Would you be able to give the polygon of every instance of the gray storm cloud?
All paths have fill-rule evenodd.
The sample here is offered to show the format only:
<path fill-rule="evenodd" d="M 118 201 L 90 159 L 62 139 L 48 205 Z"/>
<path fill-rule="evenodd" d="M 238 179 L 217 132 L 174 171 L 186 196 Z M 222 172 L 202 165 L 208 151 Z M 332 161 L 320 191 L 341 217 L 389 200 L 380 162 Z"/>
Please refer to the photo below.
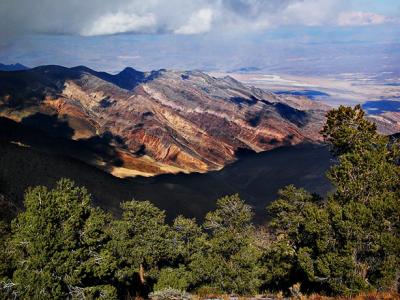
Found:
<path fill-rule="evenodd" d="M 71 34 L 87 36 L 104 35 L 122 33 L 160 33 L 193 34 L 205 33 L 210 31 L 239 32 L 250 30 L 257 30 L 284 25 L 316 25 L 333 23 L 340 19 L 342 24 L 346 24 L 346 15 L 339 18 L 346 8 L 347 0 L 145 0 L 84 0 L 0 0 L 0 41 L 8 39 L 21 34 L 44 33 L 53 34 Z M 353 21 L 365 22 L 363 15 L 359 15 L 358 19 L 353 17 Z"/>

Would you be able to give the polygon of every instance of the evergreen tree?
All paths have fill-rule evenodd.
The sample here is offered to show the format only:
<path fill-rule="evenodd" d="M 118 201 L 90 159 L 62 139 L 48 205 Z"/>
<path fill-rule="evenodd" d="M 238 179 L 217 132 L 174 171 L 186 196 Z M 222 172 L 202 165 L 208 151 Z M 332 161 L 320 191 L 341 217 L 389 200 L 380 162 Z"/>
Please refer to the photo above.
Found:
<path fill-rule="evenodd" d="M 208 286 L 222 292 L 244 294 L 251 294 L 257 292 L 260 283 L 258 277 L 258 267 L 257 262 L 260 254 L 254 242 L 253 235 L 253 226 L 251 222 L 253 214 L 251 208 L 240 199 L 238 195 L 233 195 L 221 198 L 217 200 L 217 208 L 206 215 L 204 226 L 210 235 L 207 245 L 202 252 L 195 254 L 190 264 L 192 275 L 198 283 L 198 286 Z"/>
<path fill-rule="evenodd" d="M 13 290 L 13 284 L 11 280 L 13 270 L 11 257 L 10 256 L 10 247 L 8 247 L 8 240 L 11 234 L 11 223 L 12 219 L 16 214 L 17 209 L 6 199 L 6 197 L 0 194 L 0 299 L 10 297 Z"/>
<path fill-rule="evenodd" d="M 173 260 L 176 255 L 172 242 L 172 234 L 170 228 L 165 222 L 165 212 L 159 209 L 147 201 L 129 201 L 121 204 L 122 211 L 122 215 L 121 219 L 115 220 L 112 225 L 112 238 L 108 247 L 113 254 L 118 259 L 116 279 L 124 290 L 126 295 L 131 296 L 138 294 L 144 295 L 148 293 L 159 276 L 159 272 L 162 267 L 169 264 Z"/>
<path fill-rule="evenodd" d="M 364 290 L 396 290 L 400 273 L 399 255 L 400 251 L 399 221 L 400 215 L 400 172 L 398 163 L 399 157 L 399 142 L 390 142 L 389 138 L 379 135 L 376 131 L 375 125 L 363 118 L 364 114 L 360 107 L 350 108 L 341 107 L 328 113 L 327 123 L 322 132 L 327 141 L 331 143 L 333 153 L 337 155 L 338 163 L 329 170 L 328 176 L 336 190 L 329 195 L 326 201 L 322 201 L 303 190 L 289 187 L 281 191 L 281 198 L 268 208 L 271 215 L 270 226 L 274 240 L 264 253 L 266 286 L 278 288 L 300 282 L 306 291 L 321 291 L 333 294 L 355 294 Z"/>
<path fill-rule="evenodd" d="M 370 142 L 379 138 L 380 137 L 376 130 L 376 125 L 373 123 L 365 119 L 365 114 L 360 105 L 356 105 L 354 108 L 343 106 L 341 106 L 337 109 L 330 110 L 327 114 L 327 119 L 325 124 L 321 133 L 325 139 L 329 144 L 334 155 L 338 155 L 355 150 L 355 147 L 362 145 L 367 146 Z"/>
<path fill-rule="evenodd" d="M 347 250 L 353 269 L 366 287 L 376 289 L 396 289 L 400 275 L 400 182 L 400 168 L 398 164 L 400 156 L 400 146 L 399 141 L 390 141 L 389 137 L 379 135 L 374 124 L 362 118 L 363 114 L 361 107 L 357 106 L 353 109 L 340 107 L 329 114 L 327 123 L 340 124 L 341 131 L 334 127 L 326 126 L 323 131 L 324 136 L 333 144 L 335 153 L 340 153 L 338 159 L 339 163 L 330 169 L 328 176 L 335 188 L 335 192 L 328 197 L 328 208 L 339 244 L 336 246 Z"/>
<path fill-rule="evenodd" d="M 161 269 L 160 274 L 154 289 L 159 290 L 167 288 L 174 288 L 180 290 L 192 290 L 198 288 L 198 283 L 191 270 L 190 269 L 190 263 L 199 255 L 207 249 L 207 234 L 204 233 L 201 228 L 194 219 L 189 219 L 179 215 L 174 221 L 172 227 L 172 240 L 174 251 L 174 258 L 167 267 Z"/>
<path fill-rule="evenodd" d="M 79 298 L 90 295 L 94 298 L 101 297 L 111 299 L 116 298 L 116 291 L 114 287 L 107 283 L 112 274 L 113 260 L 103 246 L 109 238 L 105 232 L 109 222 L 109 216 L 98 209 L 90 208 L 90 196 L 84 188 L 75 187 L 73 182 L 66 180 L 60 180 L 52 191 L 44 187 L 37 187 L 28 191 L 25 196 L 25 211 L 20 213 L 12 224 L 12 235 L 9 242 L 11 253 L 15 268 L 12 278 L 16 294 L 23 299 L 62 299 L 75 297 Z"/>

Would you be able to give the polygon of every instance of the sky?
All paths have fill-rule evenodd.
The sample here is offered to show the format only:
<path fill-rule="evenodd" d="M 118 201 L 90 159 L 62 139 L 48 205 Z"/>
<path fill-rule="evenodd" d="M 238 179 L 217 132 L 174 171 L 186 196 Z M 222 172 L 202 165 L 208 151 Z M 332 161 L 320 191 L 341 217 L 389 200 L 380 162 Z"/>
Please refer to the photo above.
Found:
<path fill-rule="evenodd" d="M 374 71 L 386 70 L 399 62 L 400 10 L 400 0 L 145 0 L 84 0 L 0 0 L 0 63 L 22 63 L 31 67 L 44 64 L 59 64 L 67 66 L 86 65 L 95 69 L 116 72 L 127 66 L 145 70 L 164 68 L 180 69 L 231 70 L 249 67 L 293 73 L 306 69 L 310 72 L 324 73 L 334 65 L 341 72 L 352 64 L 360 71 L 368 58 L 368 68 Z M 310 68 L 310 63 L 319 67 Z"/>

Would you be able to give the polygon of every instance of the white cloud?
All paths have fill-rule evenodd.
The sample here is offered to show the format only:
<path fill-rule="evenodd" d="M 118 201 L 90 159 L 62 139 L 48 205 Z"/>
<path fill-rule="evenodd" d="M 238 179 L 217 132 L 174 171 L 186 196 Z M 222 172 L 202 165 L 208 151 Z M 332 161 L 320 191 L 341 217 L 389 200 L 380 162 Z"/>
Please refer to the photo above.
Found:
<path fill-rule="evenodd" d="M 337 22 L 339 26 L 357 26 L 374 25 L 378 25 L 390 22 L 393 20 L 383 15 L 378 14 L 369 12 L 363 12 L 359 11 L 357 12 L 345 12 L 341 13 L 338 17 L 338 22 Z"/>
<path fill-rule="evenodd" d="M 174 33 L 181 34 L 196 34 L 208 32 L 211 28 L 213 17 L 213 11 L 210 9 L 206 8 L 200 10 L 196 13 L 192 15 L 188 21 L 188 23 L 175 30 Z"/>
<path fill-rule="evenodd" d="M 118 57 L 119 59 L 128 60 L 139 59 L 142 57 L 139 55 L 119 55 Z"/>
<path fill-rule="evenodd" d="M 338 12 L 346 8 L 346 3 L 342 0 L 337 0 L 333 1 L 329 0 L 308 0 L 304 1 L 294 2 L 288 5 L 286 9 L 282 13 L 282 22 L 289 24 L 300 24 L 308 26 L 315 26 L 327 24 L 332 24 L 332 20 L 336 19 Z"/>
<path fill-rule="evenodd" d="M 151 33 L 154 29 L 156 25 L 156 20 L 153 14 L 148 14 L 141 16 L 137 15 L 133 13 L 130 14 L 122 12 L 119 12 L 114 14 L 107 14 L 100 17 L 87 27 L 82 29 L 81 34 L 84 36 L 105 35 L 128 32 L 142 32 Z"/>
<path fill-rule="evenodd" d="M 112 0 L 0 0 L 0 39 L 21 34 L 42 33 L 83 35 L 88 36 L 130 32 L 137 33 L 161 33 L 194 34 L 209 32 L 219 32 L 235 34 L 285 25 L 309 26 L 330 24 L 346 26 L 353 25 L 380 24 L 389 20 L 385 16 L 373 13 L 355 12 L 348 12 L 351 8 L 354 0 Z"/>

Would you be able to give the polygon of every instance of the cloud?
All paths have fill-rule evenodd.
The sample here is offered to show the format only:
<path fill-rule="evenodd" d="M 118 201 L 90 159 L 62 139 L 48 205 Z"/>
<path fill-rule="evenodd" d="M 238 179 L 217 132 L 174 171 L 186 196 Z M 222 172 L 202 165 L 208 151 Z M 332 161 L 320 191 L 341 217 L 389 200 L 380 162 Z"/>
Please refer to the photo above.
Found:
<path fill-rule="evenodd" d="M 304 1 L 300 1 L 294 2 L 288 5 L 282 14 L 283 22 L 286 24 L 301 24 L 306 26 L 331 25 L 335 25 L 331 22 L 337 17 L 337 14 L 345 9 L 347 5 L 344 1 L 338 0 L 334 1 L 328 0 L 308 0 Z"/>
<path fill-rule="evenodd" d="M 139 55 L 118 55 L 119 60 L 120 59 L 129 60 L 139 59 L 142 57 Z"/>
<path fill-rule="evenodd" d="M 232 33 L 246 33 L 253 30 L 264 30 L 268 28 L 288 25 L 311 26 L 328 24 L 346 26 L 358 24 L 380 24 L 387 21 L 385 16 L 372 13 L 348 12 L 353 9 L 351 5 L 356 0 L 189 0 L 84 0 L 0 0 L 0 41 L 23 34 L 41 33 L 50 34 L 64 34 L 90 36 L 124 33 L 155 33 L 196 34 L 209 32 Z"/>
<path fill-rule="evenodd" d="M 156 19 L 153 14 L 148 14 L 141 16 L 133 13 L 129 14 L 122 12 L 111 14 L 107 14 L 98 18 L 91 24 L 87 27 L 82 29 L 80 33 L 84 36 L 104 35 L 120 33 L 129 32 L 133 32 L 152 33 L 152 32 L 156 26 Z"/>
<path fill-rule="evenodd" d="M 210 31 L 213 17 L 213 11 L 210 9 L 201 9 L 196 13 L 191 16 L 187 24 L 186 24 L 179 28 L 174 31 L 174 33 L 181 34 L 195 34 L 204 33 Z"/>
<path fill-rule="evenodd" d="M 350 11 L 352 12 L 344 12 L 340 14 L 338 18 L 338 22 L 337 22 L 339 26 L 356 26 L 377 25 L 393 22 L 395 20 L 393 19 L 383 15 L 370 12 L 363 12 L 359 11 L 355 12 Z"/>

